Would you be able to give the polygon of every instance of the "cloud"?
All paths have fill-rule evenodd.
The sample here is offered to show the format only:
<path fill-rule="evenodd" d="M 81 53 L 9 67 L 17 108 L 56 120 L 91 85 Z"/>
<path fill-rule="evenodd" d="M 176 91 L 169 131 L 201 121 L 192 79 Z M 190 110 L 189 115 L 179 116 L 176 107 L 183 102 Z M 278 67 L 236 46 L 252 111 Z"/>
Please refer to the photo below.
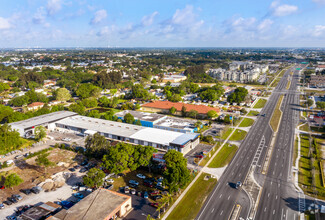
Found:
<path fill-rule="evenodd" d="M 315 3 L 320 4 L 325 4 L 325 0 L 311 0 Z"/>
<path fill-rule="evenodd" d="M 32 19 L 33 23 L 38 25 L 41 24 L 39 25 L 44 25 L 45 27 L 49 27 L 50 25 L 50 24 L 46 22 L 46 12 L 44 7 L 39 7 L 41 8 L 38 8 Z"/>
<path fill-rule="evenodd" d="M 107 17 L 107 13 L 106 10 L 103 9 L 101 10 L 96 11 L 94 17 L 91 19 L 90 24 L 94 25 L 99 23 L 104 19 Z"/>
<path fill-rule="evenodd" d="M 4 29 L 8 29 L 12 26 L 11 25 L 8 20 L 2 17 L 0 17 L 0 30 Z"/>
<path fill-rule="evenodd" d="M 289 15 L 294 13 L 298 11 L 298 7 L 294 5 L 282 4 L 282 5 L 277 1 L 273 1 L 275 2 L 272 2 L 270 7 L 274 16 L 280 17 Z"/>
<path fill-rule="evenodd" d="M 313 36 L 318 37 L 323 36 L 325 33 L 325 25 L 316 25 L 313 30 L 312 33 Z"/>
<path fill-rule="evenodd" d="M 46 8 L 49 15 L 53 15 L 59 11 L 61 10 L 62 6 L 62 0 L 48 0 Z"/>
<path fill-rule="evenodd" d="M 194 8 L 192 5 L 185 5 L 187 6 L 183 9 L 177 9 L 172 18 L 172 21 L 170 21 L 174 24 L 183 25 L 187 25 L 194 21 L 196 17 L 195 13 L 193 12 Z"/>
<path fill-rule="evenodd" d="M 257 27 L 259 31 L 263 32 L 269 29 L 270 27 L 274 22 L 270 19 L 264 19 L 264 20 L 260 22 L 260 23 Z"/>
<path fill-rule="evenodd" d="M 153 22 L 156 15 L 157 16 L 159 13 L 156 11 L 151 14 L 146 16 L 145 17 L 144 15 L 141 21 L 141 24 L 144 26 L 148 26 L 152 25 Z"/>

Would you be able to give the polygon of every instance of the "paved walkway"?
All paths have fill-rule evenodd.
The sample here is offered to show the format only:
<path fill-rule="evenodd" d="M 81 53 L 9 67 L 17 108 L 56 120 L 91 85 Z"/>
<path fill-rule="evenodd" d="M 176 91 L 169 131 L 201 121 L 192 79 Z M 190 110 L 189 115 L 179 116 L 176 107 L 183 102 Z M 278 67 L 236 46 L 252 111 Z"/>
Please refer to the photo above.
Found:
<path fill-rule="evenodd" d="M 213 168 L 205 167 L 201 170 L 205 173 L 209 173 L 208 174 L 216 176 L 218 180 L 221 177 L 227 166 L 223 166 L 225 167 L 217 168 Z"/>

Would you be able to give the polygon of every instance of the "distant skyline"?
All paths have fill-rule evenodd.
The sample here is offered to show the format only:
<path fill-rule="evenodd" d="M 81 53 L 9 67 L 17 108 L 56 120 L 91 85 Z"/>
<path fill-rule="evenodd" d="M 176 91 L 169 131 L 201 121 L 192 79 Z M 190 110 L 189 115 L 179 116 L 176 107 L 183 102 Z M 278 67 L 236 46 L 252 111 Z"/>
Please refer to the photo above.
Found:
<path fill-rule="evenodd" d="M 271 1 L 251 0 L 247 1 L 239 0 L 222 1 L 218 0 L 192 0 L 188 1 L 182 0 L 156 0 L 152 1 L 144 0 L 27 0 L 18 0 L 12 1 L 0 0 L 0 48 L 57 47 L 325 47 L 325 0 L 287 0 Z"/>

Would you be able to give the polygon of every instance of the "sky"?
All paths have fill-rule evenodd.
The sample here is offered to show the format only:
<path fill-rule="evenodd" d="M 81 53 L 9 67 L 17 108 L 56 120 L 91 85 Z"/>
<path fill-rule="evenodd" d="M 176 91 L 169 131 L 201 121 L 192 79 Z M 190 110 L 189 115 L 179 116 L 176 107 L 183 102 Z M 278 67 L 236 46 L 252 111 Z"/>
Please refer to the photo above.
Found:
<path fill-rule="evenodd" d="M 325 47 L 325 0 L 277 0 L 273 1 L 259 0 L 125 0 L 0 0 L 0 48 L 59 47 Z"/>

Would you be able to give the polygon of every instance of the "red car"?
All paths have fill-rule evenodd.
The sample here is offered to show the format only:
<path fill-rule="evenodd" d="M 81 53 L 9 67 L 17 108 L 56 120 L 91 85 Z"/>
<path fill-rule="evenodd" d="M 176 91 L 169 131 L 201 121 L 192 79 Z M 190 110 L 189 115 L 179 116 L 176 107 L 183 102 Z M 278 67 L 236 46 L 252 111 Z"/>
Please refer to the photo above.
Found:
<path fill-rule="evenodd" d="M 152 188 L 153 186 L 153 184 L 148 182 L 145 182 L 144 185 L 149 187 Z"/>
<path fill-rule="evenodd" d="M 0 189 L 5 189 L 5 187 L 4 186 L 0 186 Z"/>
<path fill-rule="evenodd" d="M 194 157 L 199 158 L 200 158 L 200 159 L 204 157 L 203 155 L 199 154 Z"/>
<path fill-rule="evenodd" d="M 158 208 L 159 204 L 157 203 L 150 203 L 149 205 L 155 208 Z"/>
<path fill-rule="evenodd" d="M 157 190 L 153 191 L 150 193 L 151 196 L 156 195 L 158 195 L 160 192 Z"/>

